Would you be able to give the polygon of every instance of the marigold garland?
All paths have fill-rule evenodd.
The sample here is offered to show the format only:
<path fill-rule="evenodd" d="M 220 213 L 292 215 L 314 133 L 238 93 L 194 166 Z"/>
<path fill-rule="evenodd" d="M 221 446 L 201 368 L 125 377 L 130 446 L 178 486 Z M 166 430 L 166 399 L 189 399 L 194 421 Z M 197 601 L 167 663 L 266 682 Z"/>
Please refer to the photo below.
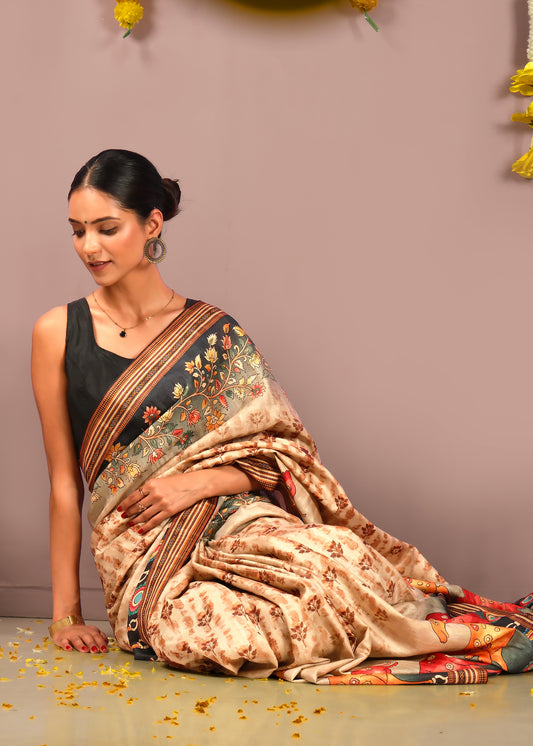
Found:
<path fill-rule="evenodd" d="M 122 28 L 126 29 L 126 33 L 122 36 L 125 38 L 129 36 L 134 25 L 143 18 L 144 7 L 136 0 L 116 0 L 116 4 L 114 14 L 115 18 Z M 378 31 L 378 27 L 369 14 L 369 11 L 374 9 L 377 6 L 378 0 L 350 0 L 352 7 L 357 9 L 364 14 L 367 21 L 375 31 Z"/>
<path fill-rule="evenodd" d="M 527 0 L 528 5 L 529 27 L 527 54 L 528 61 L 524 68 L 517 70 L 516 75 L 512 76 L 511 81 L 510 91 L 526 96 L 533 96 L 533 0 Z M 533 137 L 528 152 L 512 164 L 512 171 L 526 178 L 533 178 Z M 512 121 L 520 122 L 524 123 L 533 128 L 533 102 L 528 106 L 525 114 L 520 113 L 516 113 L 511 116 Z"/>

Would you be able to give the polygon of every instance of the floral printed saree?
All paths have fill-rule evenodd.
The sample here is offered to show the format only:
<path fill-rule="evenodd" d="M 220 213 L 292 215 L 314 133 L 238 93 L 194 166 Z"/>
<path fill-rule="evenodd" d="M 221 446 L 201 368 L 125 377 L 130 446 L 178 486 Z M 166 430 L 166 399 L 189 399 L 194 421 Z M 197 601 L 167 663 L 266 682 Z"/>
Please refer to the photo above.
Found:
<path fill-rule="evenodd" d="M 119 376 L 101 400 L 87 427 L 79 458 L 92 493 L 89 515 L 93 528 L 91 545 L 104 590 L 109 618 L 120 646 L 141 658 L 156 657 L 181 670 L 259 677 L 271 676 L 327 684 L 483 683 L 493 674 L 533 670 L 533 595 L 516 604 L 495 603 L 447 583 L 415 548 L 388 535 L 358 513 L 332 475 L 321 464 L 315 446 L 261 354 L 238 324 L 217 308 L 197 300 L 190 305 Z M 144 535 L 139 535 L 115 509 L 122 499 L 148 479 L 232 463 L 254 474 L 264 491 L 203 500 Z M 125 447 L 120 442 L 133 417 L 142 413 L 145 426 Z M 166 409 L 153 402 L 154 390 L 166 391 Z"/>

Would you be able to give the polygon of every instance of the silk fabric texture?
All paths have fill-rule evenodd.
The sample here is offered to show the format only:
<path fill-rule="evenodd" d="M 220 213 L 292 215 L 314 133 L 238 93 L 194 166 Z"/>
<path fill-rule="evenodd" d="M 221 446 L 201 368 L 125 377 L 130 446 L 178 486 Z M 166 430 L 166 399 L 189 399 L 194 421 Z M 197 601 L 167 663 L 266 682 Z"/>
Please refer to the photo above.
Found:
<path fill-rule="evenodd" d="M 493 603 L 448 584 L 416 548 L 387 534 L 358 512 L 330 472 L 321 463 L 314 443 L 258 349 L 234 319 L 200 300 L 184 311 L 128 368 L 102 400 L 88 426 L 80 460 L 92 490 L 89 518 L 93 527 L 91 546 L 105 593 L 106 608 L 119 646 L 132 650 L 132 618 L 143 644 L 169 665 L 185 670 L 251 677 L 270 676 L 320 683 L 483 683 L 491 674 L 529 670 L 533 663 L 531 598 L 517 605 Z M 249 458 L 266 459 L 279 473 L 279 482 L 270 503 L 249 501 L 222 521 L 213 537 L 205 538 L 227 496 L 203 501 L 141 536 L 116 509 L 122 499 L 149 479 L 233 463 Z M 140 406 L 148 415 L 149 426 L 125 447 L 119 443 L 121 430 Z M 168 382 L 168 407 L 164 412 L 150 405 L 150 389 L 156 379 Z"/>

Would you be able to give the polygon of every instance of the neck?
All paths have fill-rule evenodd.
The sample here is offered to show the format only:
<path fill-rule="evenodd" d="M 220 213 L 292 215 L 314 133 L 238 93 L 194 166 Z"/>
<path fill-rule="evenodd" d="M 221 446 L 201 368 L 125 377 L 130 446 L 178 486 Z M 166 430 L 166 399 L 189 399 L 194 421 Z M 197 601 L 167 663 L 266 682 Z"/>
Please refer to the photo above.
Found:
<path fill-rule="evenodd" d="M 126 281 L 109 286 L 100 286 L 94 294 L 98 301 L 108 309 L 116 311 L 122 319 L 132 323 L 139 321 L 165 303 L 170 298 L 172 291 L 163 281 L 158 273 L 147 282 L 147 278 L 131 278 Z"/>

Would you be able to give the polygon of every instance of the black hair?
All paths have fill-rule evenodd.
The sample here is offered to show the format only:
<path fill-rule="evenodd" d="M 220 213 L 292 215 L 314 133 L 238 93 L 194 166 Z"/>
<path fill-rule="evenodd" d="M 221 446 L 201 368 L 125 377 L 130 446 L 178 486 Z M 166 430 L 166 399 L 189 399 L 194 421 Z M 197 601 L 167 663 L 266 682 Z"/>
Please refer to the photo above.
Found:
<path fill-rule="evenodd" d="M 123 208 L 135 212 L 141 220 L 146 220 L 154 208 L 160 209 L 164 220 L 169 220 L 178 213 L 181 191 L 177 180 L 162 178 L 153 164 L 143 156 L 132 151 L 117 149 L 108 149 L 91 158 L 75 175 L 68 194 L 69 199 L 74 191 L 83 187 L 93 188 L 109 195 Z"/>

